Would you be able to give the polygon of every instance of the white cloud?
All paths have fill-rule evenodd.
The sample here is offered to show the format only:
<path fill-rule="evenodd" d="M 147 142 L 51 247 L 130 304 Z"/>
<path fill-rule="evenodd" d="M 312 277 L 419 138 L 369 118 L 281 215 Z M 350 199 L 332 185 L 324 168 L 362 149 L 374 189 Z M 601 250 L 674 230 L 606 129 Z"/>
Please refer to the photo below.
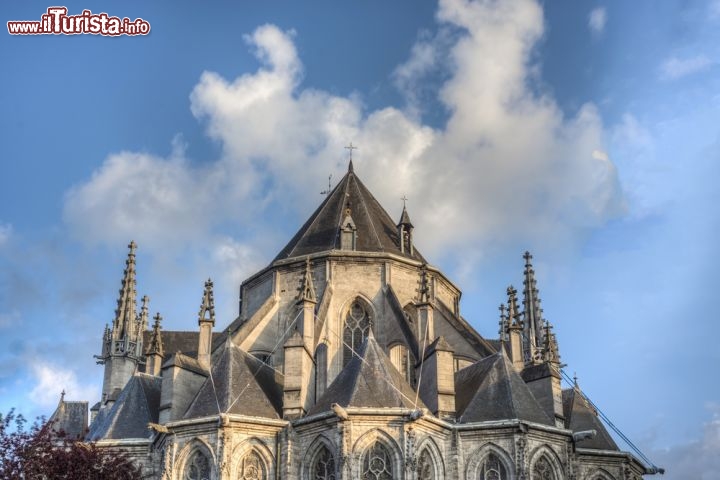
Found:
<path fill-rule="evenodd" d="M 489 246 L 508 241 L 535 242 L 572 241 L 577 232 L 600 225 L 619 212 L 623 204 L 613 163 L 593 152 L 604 151 L 602 122 L 594 105 L 584 105 L 574 117 L 565 117 L 551 96 L 534 94 L 531 52 L 543 33 L 543 11 L 535 0 L 485 3 L 449 0 L 441 1 L 437 17 L 442 25 L 463 31 L 448 45 L 442 36 L 420 38 L 407 63 L 395 72 L 400 85 L 413 86 L 434 62 L 439 48 L 446 49 L 452 69 L 438 96 L 451 114 L 445 127 L 433 130 L 414 115 L 391 107 L 366 112 L 356 97 L 343 97 L 301 86 L 303 67 L 289 33 L 267 24 L 246 38 L 262 64 L 258 70 L 230 80 L 205 71 L 191 94 L 191 111 L 207 125 L 207 133 L 223 145 L 223 157 L 204 169 L 193 166 L 179 154 L 167 159 L 127 152 L 111 156 L 87 183 L 75 187 L 67 196 L 65 218 L 77 233 L 90 240 L 117 243 L 117 239 L 144 238 L 154 248 L 183 239 L 197 243 L 219 238 L 218 225 L 230 221 L 249 226 L 272 218 L 268 206 L 308 214 L 321 198 L 311 194 L 321 187 L 329 169 L 344 168 L 343 147 L 351 140 L 361 148 L 356 154 L 356 171 L 392 214 L 398 214 L 401 194 L 410 196 L 409 208 L 423 252 L 431 255 L 453 246 L 457 255 L 475 258 Z M 247 244 L 239 243 L 226 250 L 248 258 Z"/>
<path fill-rule="evenodd" d="M 660 67 L 660 71 L 662 79 L 673 80 L 677 79 L 698 73 L 707 69 L 715 63 L 710 58 L 702 54 L 687 58 L 679 58 L 674 56 L 665 60 Z"/>
<path fill-rule="evenodd" d="M 0 222 L 0 247 L 1 247 L 8 242 L 12 235 L 13 229 L 11 224 L 1 224 Z"/>
<path fill-rule="evenodd" d="M 656 451 L 653 455 L 653 459 L 660 466 L 666 469 L 663 480 L 682 480 L 686 479 L 709 480 L 717 479 L 720 468 L 720 409 L 715 405 L 715 410 L 710 421 L 705 423 L 701 437 L 696 441 Z"/>
<path fill-rule="evenodd" d="M 61 392 L 66 391 L 66 400 L 91 400 L 99 397 L 99 389 L 93 385 L 85 385 L 80 382 L 74 371 L 62 367 L 40 359 L 36 359 L 31 362 L 31 373 L 35 382 L 35 385 L 28 397 L 32 402 L 40 407 L 49 408 L 56 406 L 59 400 Z"/>
<path fill-rule="evenodd" d="M 607 20 L 607 10 L 603 7 L 598 7 L 593 9 L 588 16 L 588 26 L 593 34 L 598 35 L 603 33 L 604 31 Z"/>

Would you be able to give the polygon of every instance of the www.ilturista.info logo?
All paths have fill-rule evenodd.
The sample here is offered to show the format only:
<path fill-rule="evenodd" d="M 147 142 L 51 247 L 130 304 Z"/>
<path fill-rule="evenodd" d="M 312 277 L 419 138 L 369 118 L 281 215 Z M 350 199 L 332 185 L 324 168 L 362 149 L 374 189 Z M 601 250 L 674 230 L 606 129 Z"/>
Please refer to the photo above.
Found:
<path fill-rule="evenodd" d="M 50 7 L 41 17 L 40 21 L 7 21 L 8 32 L 12 35 L 28 35 L 61 34 L 69 35 L 80 34 L 89 34 L 113 36 L 128 35 L 147 35 L 150 31 L 150 23 L 140 18 L 133 20 L 111 16 L 105 13 L 95 14 L 86 9 L 80 15 L 67 15 L 67 7 Z"/>

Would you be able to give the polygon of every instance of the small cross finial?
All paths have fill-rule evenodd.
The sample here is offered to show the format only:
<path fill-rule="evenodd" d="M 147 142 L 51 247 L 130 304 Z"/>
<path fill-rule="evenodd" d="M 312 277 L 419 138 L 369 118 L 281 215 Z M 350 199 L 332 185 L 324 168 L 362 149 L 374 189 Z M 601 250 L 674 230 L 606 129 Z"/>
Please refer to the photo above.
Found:
<path fill-rule="evenodd" d="M 526 262 L 526 265 L 530 265 L 530 261 L 533 258 L 529 251 L 526 251 L 523 256 Z"/>
<path fill-rule="evenodd" d="M 358 149 L 358 147 L 357 146 L 353 146 L 352 142 L 350 142 L 349 145 L 344 147 L 344 148 L 349 150 L 350 154 L 350 159 L 352 162 L 352 152 L 354 149 Z"/>
<path fill-rule="evenodd" d="M 578 385 L 578 379 L 577 374 L 575 371 L 573 377 L 574 386 L 577 387 Z"/>
<path fill-rule="evenodd" d="M 128 247 L 130 250 L 130 254 L 133 255 L 134 255 L 137 247 L 137 245 L 134 241 L 134 240 L 129 243 Z"/>
<path fill-rule="evenodd" d="M 401 199 L 403 202 L 403 207 L 405 210 L 406 206 L 406 203 L 408 199 L 405 194 L 401 198 Z"/>

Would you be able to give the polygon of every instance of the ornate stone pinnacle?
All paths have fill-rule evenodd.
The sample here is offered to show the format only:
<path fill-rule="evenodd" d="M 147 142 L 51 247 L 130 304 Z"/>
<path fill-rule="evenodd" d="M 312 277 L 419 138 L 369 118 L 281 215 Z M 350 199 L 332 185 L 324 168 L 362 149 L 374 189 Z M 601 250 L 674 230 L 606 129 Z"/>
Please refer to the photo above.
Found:
<path fill-rule="evenodd" d="M 214 303 L 213 284 L 212 280 L 209 278 L 205 283 L 203 297 L 198 316 L 198 323 L 200 324 L 204 322 L 212 322 L 214 327 L 215 321 Z"/>

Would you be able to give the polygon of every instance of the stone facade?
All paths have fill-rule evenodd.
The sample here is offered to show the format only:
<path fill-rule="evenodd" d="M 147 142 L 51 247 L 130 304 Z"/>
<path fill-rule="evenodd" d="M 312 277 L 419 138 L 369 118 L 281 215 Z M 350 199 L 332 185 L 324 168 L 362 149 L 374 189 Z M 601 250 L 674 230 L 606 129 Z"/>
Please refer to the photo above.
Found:
<path fill-rule="evenodd" d="M 441 271 L 427 263 L 412 242 L 413 225 L 405 208 L 397 226 L 356 176 L 351 164 L 348 173 L 271 264 L 241 284 L 239 316 L 220 333 L 211 333 L 215 324 L 211 280 L 205 284 L 196 332 L 162 331 L 159 314 L 152 329 L 147 331 L 147 301 L 138 315 L 135 306 L 135 244 L 131 244 L 114 324 L 104 332 L 100 360 L 106 368 L 102 400 L 93 408 L 93 419 L 86 438 L 107 449 L 126 449 L 143 467 L 147 478 L 168 480 L 233 479 L 463 479 L 623 480 L 638 479 L 649 471 L 630 454 L 619 451 L 578 386 L 561 390 L 559 349 L 550 325 L 543 320 L 529 253 L 525 257 L 523 312 L 519 311 L 515 290 L 511 288 L 501 312 L 499 339 L 485 340 L 459 313 L 460 290 Z"/>

